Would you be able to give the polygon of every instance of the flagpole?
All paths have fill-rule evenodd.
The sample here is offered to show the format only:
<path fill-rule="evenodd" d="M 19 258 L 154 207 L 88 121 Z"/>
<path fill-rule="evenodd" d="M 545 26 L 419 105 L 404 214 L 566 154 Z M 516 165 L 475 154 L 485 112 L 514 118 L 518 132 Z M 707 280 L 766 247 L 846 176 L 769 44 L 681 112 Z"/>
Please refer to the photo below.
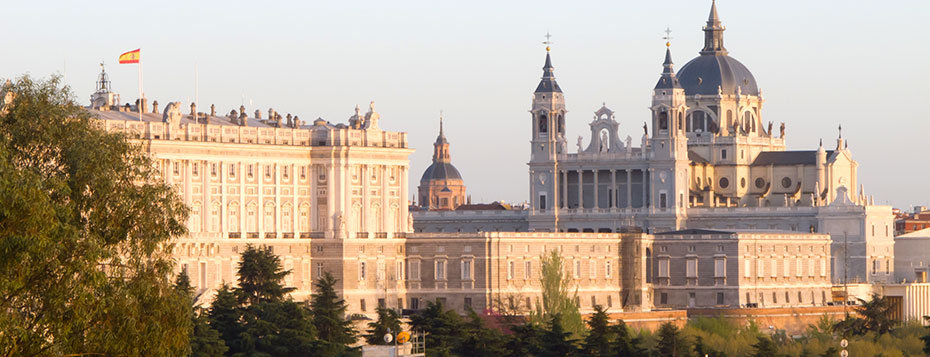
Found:
<path fill-rule="evenodd" d="M 142 121 L 142 116 L 144 103 L 143 98 L 144 98 L 143 85 L 143 75 L 142 68 L 141 51 L 139 51 L 138 73 L 139 81 L 139 104 L 138 106 L 139 120 Z"/>

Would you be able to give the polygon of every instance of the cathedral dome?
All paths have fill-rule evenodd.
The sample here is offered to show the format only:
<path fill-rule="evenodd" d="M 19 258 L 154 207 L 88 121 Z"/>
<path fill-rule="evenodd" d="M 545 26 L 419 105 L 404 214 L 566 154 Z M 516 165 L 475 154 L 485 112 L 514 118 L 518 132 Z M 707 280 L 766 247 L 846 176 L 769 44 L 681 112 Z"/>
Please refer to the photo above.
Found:
<path fill-rule="evenodd" d="M 711 10 L 706 24 L 703 29 L 705 36 L 704 48 L 700 51 L 700 55 L 684 65 L 678 73 L 680 83 L 685 91 L 686 95 L 716 95 L 721 92 L 725 94 L 736 94 L 738 90 L 743 95 L 759 95 L 759 90 L 753 75 L 743 64 L 728 55 L 728 52 L 724 46 L 723 35 L 725 28 L 722 24 L 718 15 L 715 2 L 712 2 Z"/>
<path fill-rule="evenodd" d="M 727 94 L 736 93 L 738 87 L 743 95 L 760 95 L 755 78 L 746 66 L 730 56 L 721 54 L 702 54 L 684 65 L 678 74 L 678 78 L 687 95 L 717 95 L 719 90 Z"/>
<path fill-rule="evenodd" d="M 435 162 L 426 169 L 420 181 L 422 183 L 427 183 L 432 180 L 462 180 L 460 173 L 450 162 Z"/>

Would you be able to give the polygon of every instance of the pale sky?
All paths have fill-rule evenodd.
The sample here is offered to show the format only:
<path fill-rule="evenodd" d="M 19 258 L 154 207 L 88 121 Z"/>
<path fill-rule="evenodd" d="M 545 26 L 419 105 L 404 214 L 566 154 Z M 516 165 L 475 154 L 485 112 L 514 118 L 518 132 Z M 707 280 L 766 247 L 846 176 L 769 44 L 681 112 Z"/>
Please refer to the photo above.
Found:
<path fill-rule="evenodd" d="M 199 107 L 215 104 L 222 114 L 242 104 L 266 112 L 269 106 L 307 121 L 320 117 L 333 122 L 344 122 L 358 105 L 374 100 L 385 130 L 408 132 L 411 146 L 411 193 L 429 163 L 440 110 L 445 112 L 445 129 L 453 159 L 475 201 L 521 202 L 527 200 L 531 94 L 538 83 L 545 54 L 543 35 L 552 32 L 552 60 L 570 112 L 566 117 L 570 142 L 589 133 L 588 124 L 603 101 L 617 113 L 622 137 L 641 132 L 642 123 L 649 120 L 650 93 L 661 71 L 666 25 L 672 29 L 672 51 L 677 70 L 697 54 L 703 44 L 701 27 L 709 14 L 710 0 L 666 1 L 432 1 L 412 2 L 390 1 L 235 1 L 83 2 L 21 1 L 4 3 L 0 31 L 0 79 L 28 73 L 39 78 L 62 72 L 82 104 L 88 102 L 101 61 L 106 61 L 114 88 L 126 103 L 137 98 L 137 66 L 115 64 L 119 53 L 142 47 L 146 98 L 189 103 L 195 99 L 195 66 L 199 69 Z M 719 0 L 718 11 L 725 27 L 726 49 L 753 72 L 766 100 L 761 121 L 786 122 L 788 150 L 814 150 L 820 138 L 832 150 L 839 124 L 860 167 L 859 179 L 876 202 L 904 208 L 930 202 L 928 155 L 930 151 L 930 68 L 930 1 L 827 1 L 791 0 L 775 1 Z"/>

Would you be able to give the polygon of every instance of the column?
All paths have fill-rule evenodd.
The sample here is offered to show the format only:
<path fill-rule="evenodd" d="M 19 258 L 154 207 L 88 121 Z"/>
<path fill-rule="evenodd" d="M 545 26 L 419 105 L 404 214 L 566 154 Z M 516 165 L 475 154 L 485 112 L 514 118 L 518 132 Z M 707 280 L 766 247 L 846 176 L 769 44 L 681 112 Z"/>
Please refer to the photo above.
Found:
<path fill-rule="evenodd" d="M 390 217 L 389 196 L 388 197 L 389 192 L 388 185 L 389 176 L 388 169 L 387 165 L 380 165 L 381 173 L 380 179 L 381 177 L 381 220 L 380 224 L 381 228 L 379 231 L 383 232 L 387 232 L 389 227 L 386 221 L 387 217 Z M 392 224 L 390 226 L 393 226 L 393 222 Z"/>
<path fill-rule="evenodd" d="M 579 210 L 584 208 L 583 203 L 583 171 L 581 170 L 576 170 L 578 177 L 578 206 Z"/>
<path fill-rule="evenodd" d="M 406 166 L 398 166 L 398 174 L 400 179 L 401 191 L 401 197 L 400 201 L 401 205 L 400 212 L 401 212 L 401 216 L 399 220 L 401 223 L 401 227 L 398 228 L 397 232 L 407 232 L 408 228 L 407 224 L 409 215 L 408 188 L 408 182 L 407 171 L 408 171 Z"/>
<path fill-rule="evenodd" d="M 610 208 L 613 209 L 617 208 L 618 204 L 618 200 L 619 196 L 617 192 L 616 177 L 616 170 L 612 169 L 610 170 L 611 176 L 611 187 L 609 191 L 611 195 L 609 202 L 611 203 Z"/>
<path fill-rule="evenodd" d="M 290 165 L 289 169 L 291 172 L 290 176 L 292 181 L 292 202 L 291 215 L 292 213 L 291 231 L 294 235 L 294 238 L 300 238 L 300 232 L 299 222 L 301 203 L 299 199 L 299 191 L 298 187 L 299 173 L 298 164 Z M 312 216 L 309 211 L 307 219 L 312 223 Z"/>
<path fill-rule="evenodd" d="M 567 170 L 562 172 L 563 177 L 562 184 L 563 187 L 562 194 L 564 198 L 561 203 L 563 208 L 568 208 L 568 172 Z"/>
<path fill-rule="evenodd" d="M 283 181 L 281 178 L 284 170 L 287 170 L 287 165 L 280 165 L 277 163 L 273 164 L 272 182 L 274 189 L 275 196 L 274 198 L 275 202 L 274 219 L 274 231 L 276 236 L 282 232 L 281 227 L 282 214 L 281 207 L 281 189 L 283 185 Z"/>
<path fill-rule="evenodd" d="M 220 216 L 219 221 L 220 226 L 221 238 L 228 238 L 228 204 L 227 189 L 226 168 L 223 161 L 217 163 L 219 171 L 219 175 L 221 195 L 221 206 L 219 212 Z"/>
<path fill-rule="evenodd" d="M 651 198 L 648 194 L 647 175 L 647 170 L 642 170 L 642 200 L 643 208 L 651 208 L 651 203 L 650 205 Z M 648 197 L 649 201 L 646 201 Z"/>
<path fill-rule="evenodd" d="M 244 185 L 245 179 L 245 173 L 243 170 L 243 165 L 241 161 L 235 164 L 238 166 L 237 177 L 239 181 L 238 187 L 239 199 L 239 229 L 241 238 L 247 238 L 248 228 L 246 224 L 247 210 L 247 204 L 245 201 L 245 189 Z"/>
<path fill-rule="evenodd" d="M 593 184 L 594 190 L 593 189 L 594 197 L 593 207 L 596 209 L 600 208 L 599 207 L 599 186 L 598 181 L 599 171 L 601 170 L 596 169 L 594 170 L 593 171 Z"/>
<path fill-rule="evenodd" d="M 373 228 L 367 220 L 370 212 L 371 202 L 369 181 L 370 179 L 369 175 L 371 175 L 369 171 L 373 171 L 375 167 L 367 165 L 359 165 L 358 170 L 362 185 L 362 205 L 358 219 L 359 219 L 359 226 L 362 231 L 371 232 Z M 353 205 L 351 201 L 354 199 L 351 195 L 351 189 L 348 185 L 346 190 L 348 197 L 347 204 L 350 208 L 350 210 L 354 210 Z M 347 176 L 351 176 L 350 172 Z M 370 234 L 369 238 L 371 238 L 371 233 Z M 347 180 L 348 183 L 351 180 Z"/>
<path fill-rule="evenodd" d="M 257 163 L 254 177 L 257 181 L 257 201 L 256 213 L 258 236 L 259 239 L 264 239 L 265 231 L 266 227 L 264 225 L 264 194 L 263 190 L 264 172 L 265 168 L 263 164 Z"/>
<path fill-rule="evenodd" d="M 625 169 L 626 175 L 626 193 L 627 203 L 626 208 L 631 210 L 632 206 L 632 198 L 631 193 L 632 195 L 631 183 L 632 185 L 631 172 L 632 170 L 628 169 L 626 171 Z"/>
<path fill-rule="evenodd" d="M 330 228 L 329 230 L 334 232 L 333 238 L 342 238 L 335 235 L 339 228 L 334 226 L 336 223 L 334 219 L 336 215 L 335 198 L 335 194 L 333 187 L 333 182 L 335 179 L 335 162 L 332 161 L 321 169 L 326 170 L 326 185 L 327 203 L 326 222 L 326 226 Z M 347 217 L 343 214 L 343 222 L 346 222 Z"/>

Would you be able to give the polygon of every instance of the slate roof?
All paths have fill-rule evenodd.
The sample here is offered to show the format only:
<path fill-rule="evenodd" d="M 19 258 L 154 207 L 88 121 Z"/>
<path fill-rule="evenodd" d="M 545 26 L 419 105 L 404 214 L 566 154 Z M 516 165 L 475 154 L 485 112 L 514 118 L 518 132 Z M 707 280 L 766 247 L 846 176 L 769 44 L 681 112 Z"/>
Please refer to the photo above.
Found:
<path fill-rule="evenodd" d="M 697 153 L 693 151 L 688 151 L 688 158 L 692 163 L 696 163 L 705 164 L 710 162 Z"/>
<path fill-rule="evenodd" d="M 425 183 L 431 180 L 462 180 L 461 176 L 459 172 L 451 163 L 445 162 L 435 162 L 427 168 L 421 178 L 420 182 Z"/>
<path fill-rule="evenodd" d="M 550 56 L 548 51 L 546 55 L 546 60 L 543 69 L 543 76 L 535 91 L 536 93 L 545 92 L 556 92 L 561 93 L 562 91 L 555 79 L 553 71 L 554 71 L 554 67 L 552 66 Z"/>
<path fill-rule="evenodd" d="M 719 54 L 703 54 L 693 59 L 682 67 L 677 76 L 687 95 L 718 95 L 718 87 L 726 94 L 735 94 L 738 86 L 742 95 L 759 95 L 759 90 L 755 78 L 746 66 L 730 56 Z"/>
<path fill-rule="evenodd" d="M 816 157 L 817 151 L 812 150 L 810 151 L 771 151 L 761 152 L 756 158 L 751 165 L 756 166 L 781 165 L 812 165 L 816 164 Z M 834 151 L 826 151 L 826 157 L 831 157 Z"/>

